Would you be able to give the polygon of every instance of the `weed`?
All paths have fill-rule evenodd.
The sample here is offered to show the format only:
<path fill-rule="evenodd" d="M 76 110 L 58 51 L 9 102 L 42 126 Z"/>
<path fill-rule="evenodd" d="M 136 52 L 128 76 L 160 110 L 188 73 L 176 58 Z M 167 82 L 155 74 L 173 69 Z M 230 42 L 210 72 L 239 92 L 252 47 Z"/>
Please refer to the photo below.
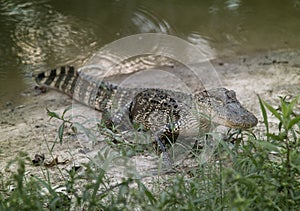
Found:
<path fill-rule="evenodd" d="M 299 100 L 299 96 L 289 102 L 283 97 L 278 110 L 259 98 L 266 133 L 264 137 L 258 138 L 250 131 L 230 131 L 228 141 L 221 140 L 214 158 L 205 163 L 201 163 L 195 168 L 178 172 L 174 175 L 165 175 L 152 178 L 151 183 L 133 176 L 125 176 L 116 181 L 107 172 L 115 157 L 111 157 L 103 148 L 104 153 L 98 153 L 98 160 L 92 159 L 83 165 L 84 171 L 80 173 L 74 169 L 69 171 L 65 181 L 57 186 L 50 183 L 52 175 L 48 173 L 46 178 L 41 179 L 34 176 L 26 176 L 27 155 L 21 154 L 13 161 L 7 165 L 17 165 L 17 171 L 11 173 L 10 179 L 2 179 L 0 186 L 0 210 L 40 210 L 44 209 L 53 210 L 128 210 L 136 209 L 145 210 L 276 210 L 297 210 L 300 206 L 300 116 L 295 113 L 294 109 Z M 64 140 L 64 131 L 67 124 L 83 128 L 88 133 L 92 132 L 78 123 L 73 122 L 65 117 L 67 109 L 62 116 L 48 110 L 48 115 L 61 121 L 57 134 L 62 145 Z M 112 132 L 109 138 L 111 146 L 126 146 L 121 137 L 115 137 Z M 277 132 L 271 132 L 268 113 L 274 116 L 278 121 Z M 130 150 L 136 150 L 133 144 Z M 234 143 L 232 148 L 228 142 Z M 120 153 L 127 156 L 128 152 Z"/>

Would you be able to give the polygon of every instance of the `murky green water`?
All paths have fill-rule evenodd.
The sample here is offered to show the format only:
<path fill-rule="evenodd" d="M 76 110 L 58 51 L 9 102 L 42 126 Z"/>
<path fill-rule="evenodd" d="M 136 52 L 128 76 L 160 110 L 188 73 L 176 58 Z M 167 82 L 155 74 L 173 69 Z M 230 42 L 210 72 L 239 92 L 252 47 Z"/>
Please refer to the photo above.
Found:
<path fill-rule="evenodd" d="M 250 1 L 234 0 L 206 1 L 190 0 L 184 1 L 180 0 L 174 1 L 102 1 L 96 0 L 84 1 L 80 0 L 66 1 L 35 0 L 30 1 L 18 0 L 0 0 L 0 104 L 18 99 L 21 91 L 30 85 L 29 75 L 34 71 L 47 69 L 68 63 L 80 63 L 104 45 L 120 38 L 138 33 L 157 32 L 175 35 L 200 47 L 207 46 L 214 51 L 215 56 L 232 56 L 262 51 L 291 48 L 300 49 L 300 0 L 294 0 L 254 0 Z"/>

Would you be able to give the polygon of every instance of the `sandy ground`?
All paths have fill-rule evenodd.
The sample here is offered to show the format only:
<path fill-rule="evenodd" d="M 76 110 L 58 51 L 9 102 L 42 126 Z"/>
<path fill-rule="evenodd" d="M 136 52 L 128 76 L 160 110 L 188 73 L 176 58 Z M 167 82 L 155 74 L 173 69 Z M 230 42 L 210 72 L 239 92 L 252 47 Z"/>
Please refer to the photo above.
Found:
<path fill-rule="evenodd" d="M 73 103 L 72 99 L 65 95 L 52 90 L 43 94 L 35 95 L 34 86 L 26 92 L 20 94 L 20 98 L 23 98 L 23 103 L 18 105 L 7 103 L 6 108 L 0 112 L 0 171 L 2 176 L 8 176 L 12 172 L 16 171 L 16 166 L 14 165 L 7 167 L 7 163 L 15 158 L 21 151 L 27 153 L 30 159 L 34 159 L 35 154 L 45 154 L 45 162 L 51 162 L 56 156 L 61 164 L 57 165 L 63 169 L 70 169 L 73 165 L 78 166 L 83 162 L 87 162 L 88 158 L 92 158 L 105 145 L 99 145 L 92 150 L 93 146 L 81 135 L 77 140 L 70 128 L 66 128 L 65 137 L 62 145 L 57 142 L 51 151 L 50 149 L 54 143 L 58 141 L 57 137 L 57 133 L 60 122 L 54 119 L 50 121 L 45 108 L 58 113 L 62 113 L 66 107 Z M 259 124 L 254 130 L 256 134 L 263 135 L 263 125 L 257 95 L 273 105 L 278 105 L 279 100 L 278 96 L 286 96 L 293 97 L 300 93 L 300 52 L 290 51 L 280 51 L 278 52 L 258 53 L 252 56 L 240 56 L 236 58 L 220 58 L 212 61 L 212 65 L 216 70 L 223 86 L 229 89 L 235 90 L 238 98 L 243 105 L 257 116 L 259 120 Z M 32 165 L 31 160 L 28 160 L 26 167 L 28 176 L 33 174 L 42 176 L 44 167 L 37 167 Z M 53 174 L 54 182 L 63 181 L 65 176 L 55 166 L 46 168 Z M 90 114 L 94 117 L 100 116 L 92 110 L 81 105 L 77 111 L 81 114 Z M 136 158 L 133 162 L 142 168 L 147 168 L 147 162 L 143 162 L 143 159 L 147 160 L 147 155 Z M 300 103 L 297 104 L 297 111 L 299 114 L 300 108 Z M 276 123 L 275 119 L 271 119 L 271 122 Z"/>

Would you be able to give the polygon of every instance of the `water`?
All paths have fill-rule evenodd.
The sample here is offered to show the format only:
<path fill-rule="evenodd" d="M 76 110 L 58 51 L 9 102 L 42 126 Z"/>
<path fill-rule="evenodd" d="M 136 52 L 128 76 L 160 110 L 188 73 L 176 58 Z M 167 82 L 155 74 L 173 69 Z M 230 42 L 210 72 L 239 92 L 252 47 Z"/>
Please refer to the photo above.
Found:
<path fill-rule="evenodd" d="M 237 55 L 280 49 L 300 49 L 300 2 L 296 0 L 282 1 L 278 0 L 250 1 L 233 0 L 221 1 L 204 1 L 200 2 L 196 0 L 180 1 L 166 1 L 162 2 L 145 0 L 141 1 L 83 1 L 79 0 L 67 1 L 34 0 L 30 1 L 18 0 L 0 0 L 0 105 L 17 101 L 22 91 L 32 87 L 33 83 L 29 76 L 34 71 L 43 70 L 65 64 L 75 64 L 79 65 L 104 45 L 120 38 L 139 33 L 156 32 L 174 35 L 186 40 L 207 51 L 214 50 L 209 56 L 225 56 L 233 57 Z"/>

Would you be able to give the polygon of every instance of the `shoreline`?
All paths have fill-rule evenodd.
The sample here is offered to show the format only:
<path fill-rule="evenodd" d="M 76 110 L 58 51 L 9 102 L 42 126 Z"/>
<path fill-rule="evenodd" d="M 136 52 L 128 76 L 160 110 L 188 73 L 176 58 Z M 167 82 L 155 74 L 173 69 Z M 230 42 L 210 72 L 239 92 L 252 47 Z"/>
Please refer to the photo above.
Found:
<path fill-rule="evenodd" d="M 56 140 L 58 128 L 60 124 L 58 120 L 53 120 L 49 121 L 49 117 L 46 112 L 46 108 L 61 114 L 65 108 L 73 103 L 71 98 L 54 90 L 51 90 L 43 94 L 35 95 L 33 86 L 29 93 L 22 93 L 24 101 L 21 105 L 6 104 L 5 109 L 0 111 L 0 132 L 1 136 L 0 143 L 0 171 L 4 176 L 6 172 L 15 171 L 14 166 L 7 169 L 6 166 L 9 161 L 14 159 L 20 151 L 26 152 L 31 159 L 36 154 L 45 154 L 49 163 L 54 156 L 58 156 L 59 161 L 70 160 L 63 168 L 70 168 L 87 160 L 87 155 L 81 152 L 85 145 L 81 141 L 68 139 L 67 143 L 60 144 L 56 144 L 51 154 L 46 143 L 51 144 Z M 272 105 L 277 106 L 279 101 L 278 96 L 287 96 L 294 97 L 300 93 L 300 61 L 299 52 L 293 51 L 278 51 L 274 52 L 259 53 L 253 56 L 241 56 L 238 58 L 219 58 L 215 59 L 211 62 L 218 74 L 225 88 L 234 90 L 241 103 L 258 117 L 260 124 L 253 130 L 258 133 L 262 133 L 263 124 L 258 101 L 257 95 Z M 41 176 L 41 169 L 29 164 L 25 168 L 32 174 L 37 174 Z M 84 106 L 80 106 L 80 113 L 90 112 L 92 116 L 99 115 L 90 109 Z M 58 176 L 58 181 L 63 179 L 56 168 L 50 168 L 51 172 Z M 300 112 L 300 104 L 296 106 L 297 112 Z M 276 120 L 271 118 L 270 122 L 275 124 Z"/>

